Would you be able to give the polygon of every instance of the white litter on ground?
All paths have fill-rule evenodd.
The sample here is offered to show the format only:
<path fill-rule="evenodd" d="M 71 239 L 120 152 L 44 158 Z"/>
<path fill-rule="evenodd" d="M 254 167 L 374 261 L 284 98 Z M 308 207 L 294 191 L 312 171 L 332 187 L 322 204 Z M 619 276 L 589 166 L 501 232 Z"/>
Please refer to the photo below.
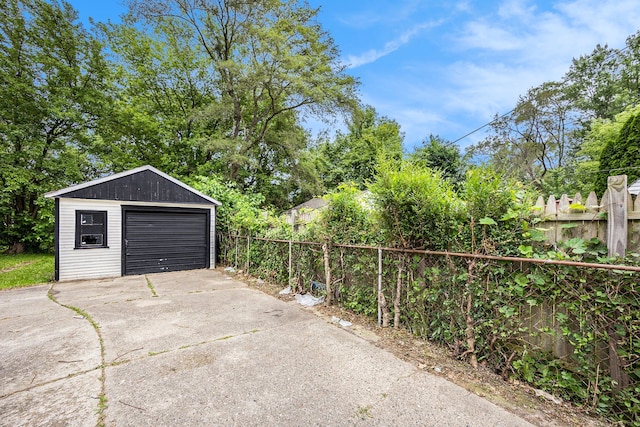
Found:
<path fill-rule="evenodd" d="M 352 326 L 352 323 L 345 320 L 339 318 L 335 316 L 332 316 L 332 321 L 333 323 L 337 323 L 341 326 L 344 327 L 348 327 Z"/>
<path fill-rule="evenodd" d="M 279 292 L 280 295 L 290 294 L 292 291 L 291 286 L 288 286 Z"/>
<path fill-rule="evenodd" d="M 320 304 L 324 302 L 324 296 L 320 297 L 313 297 L 312 295 L 308 294 L 300 295 L 302 294 L 297 294 L 296 293 L 295 298 L 298 302 L 299 303 L 304 306 L 311 307 Z"/>

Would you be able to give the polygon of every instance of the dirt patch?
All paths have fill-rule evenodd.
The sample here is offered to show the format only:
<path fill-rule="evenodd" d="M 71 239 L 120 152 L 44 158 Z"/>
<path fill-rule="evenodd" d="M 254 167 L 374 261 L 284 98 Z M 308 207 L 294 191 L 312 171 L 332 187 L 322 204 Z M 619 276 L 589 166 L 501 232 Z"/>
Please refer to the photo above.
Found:
<path fill-rule="evenodd" d="M 33 264 L 36 261 L 25 261 L 4 269 L 0 269 L 0 274 L 3 273 L 9 272 L 20 268 L 23 267 Z"/>
<path fill-rule="evenodd" d="M 380 328 L 375 321 L 367 317 L 353 313 L 341 307 L 319 305 L 309 310 L 329 322 L 335 323 L 335 317 L 353 323 L 345 329 L 369 341 L 373 344 L 392 353 L 399 358 L 413 364 L 418 368 L 442 377 L 491 402 L 506 409 L 533 424 L 543 426 L 575 426 L 598 427 L 611 425 L 605 420 L 597 418 L 585 410 L 566 402 L 556 404 L 536 394 L 536 389 L 516 381 L 506 381 L 500 376 L 482 367 L 477 370 L 464 361 L 454 358 L 450 350 L 411 335 L 408 331 L 402 329 Z M 256 289 L 276 297 L 284 301 L 294 301 L 294 294 L 280 295 L 281 285 L 276 285 L 237 273 L 236 277 Z"/>

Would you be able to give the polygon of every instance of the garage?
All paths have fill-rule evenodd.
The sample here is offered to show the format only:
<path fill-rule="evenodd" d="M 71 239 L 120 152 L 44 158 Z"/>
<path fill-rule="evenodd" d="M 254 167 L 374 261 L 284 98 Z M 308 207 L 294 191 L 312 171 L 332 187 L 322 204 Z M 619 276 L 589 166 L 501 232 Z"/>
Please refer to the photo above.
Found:
<path fill-rule="evenodd" d="M 125 247 L 123 263 L 124 275 L 209 268 L 209 260 L 208 256 L 210 242 L 207 238 L 209 234 L 208 223 L 209 225 L 208 211 L 204 210 L 185 209 L 163 210 L 156 209 L 144 210 L 134 207 L 124 207 L 124 237 Z"/>
<path fill-rule="evenodd" d="M 55 280 L 67 280 L 97 278 L 211 268 L 215 268 L 215 237 L 216 209 L 219 202 L 149 165 L 134 169 L 45 194 L 55 201 Z"/>

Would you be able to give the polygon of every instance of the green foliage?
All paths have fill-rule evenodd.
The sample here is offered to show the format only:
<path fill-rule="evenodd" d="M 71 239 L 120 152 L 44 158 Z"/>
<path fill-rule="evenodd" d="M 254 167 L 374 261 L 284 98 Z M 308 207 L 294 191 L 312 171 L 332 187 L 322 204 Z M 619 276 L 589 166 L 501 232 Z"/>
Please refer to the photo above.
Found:
<path fill-rule="evenodd" d="M 372 218 L 373 208 L 369 193 L 362 191 L 350 184 L 340 184 L 336 190 L 325 196 L 329 206 L 322 209 L 316 219 L 308 226 L 303 238 L 318 241 L 324 241 L 329 240 L 333 243 L 346 244 L 365 244 L 372 243 L 377 236 L 375 232 L 376 227 Z"/>
<path fill-rule="evenodd" d="M 258 231 L 263 231 L 269 222 L 269 217 L 267 212 L 260 208 L 263 201 L 262 196 L 258 194 L 246 195 L 239 191 L 233 183 L 224 183 L 219 177 L 213 176 L 198 176 L 191 181 L 191 185 L 197 190 L 213 198 L 221 203 L 216 212 L 217 225 L 221 230 L 242 233 L 254 233 Z"/>
<path fill-rule="evenodd" d="M 551 172 L 556 175 L 568 175 L 564 180 L 569 184 L 559 192 L 554 194 L 566 193 L 571 194 L 578 192 L 584 195 L 596 190 L 598 196 L 602 196 L 603 192 L 602 188 L 596 188 L 600 167 L 600 159 L 603 154 L 603 149 L 610 144 L 614 144 L 620 134 L 621 129 L 631 116 L 640 114 L 640 106 L 629 106 L 612 119 L 598 118 L 594 119 L 590 122 L 588 130 L 579 149 L 575 152 L 574 161 L 567 170 Z M 576 175 L 575 179 L 570 175 Z"/>
<path fill-rule="evenodd" d="M 609 140 L 602 151 L 596 185 L 596 190 L 602 195 L 607 187 L 607 176 L 627 174 L 629 184 L 633 183 L 640 175 L 640 169 L 637 168 L 640 163 L 640 114 L 634 114 L 628 118 L 622 127 L 619 134 L 615 140 Z"/>
<path fill-rule="evenodd" d="M 105 83 L 108 70 L 101 51 L 101 45 L 79 25 L 77 14 L 69 4 L 39 0 L 8 0 L 0 5 L 0 124 L 0 225 L 0 249 L 8 247 L 16 252 L 22 249 L 34 251 L 47 249 L 51 244 L 52 228 L 50 219 L 52 204 L 44 202 L 42 196 L 45 192 L 66 186 L 92 176 L 95 171 L 86 150 L 97 125 L 97 119 L 105 104 Z"/>
<path fill-rule="evenodd" d="M 314 175 L 305 154 L 308 138 L 300 124 L 305 115 L 324 117 L 350 111 L 355 104 L 356 80 L 345 72 L 345 66 L 339 63 L 339 52 L 332 39 L 316 21 L 318 11 L 297 0 L 280 1 L 262 0 L 248 2 L 226 1 L 205 1 L 194 3 L 171 0 L 150 0 L 145 2 L 129 1 L 131 27 L 144 30 L 159 47 L 144 42 L 131 45 L 151 50 L 149 61 L 143 63 L 135 54 L 130 58 L 128 68 L 133 70 L 132 88 L 150 79 L 153 83 L 140 97 L 135 96 L 135 103 L 144 102 L 155 120 L 162 119 L 164 111 L 177 108 L 178 132 L 164 132 L 174 148 L 178 137 L 186 143 L 183 155 L 192 150 L 195 157 L 202 155 L 204 162 L 197 158 L 200 173 L 215 173 L 236 184 L 238 189 L 264 194 L 267 204 L 284 208 L 287 204 L 316 190 Z M 119 45 L 131 51 L 127 36 Z M 152 97 L 152 103 L 145 100 L 156 93 L 161 104 Z M 144 67 L 147 62 L 151 65 L 151 73 Z"/>
<path fill-rule="evenodd" d="M 528 91 L 526 95 L 521 97 L 513 110 L 505 115 L 497 116 L 491 123 L 492 132 L 486 139 L 471 147 L 468 153 L 472 155 L 483 155 L 482 159 L 503 174 L 531 183 L 547 194 L 574 194 L 578 191 L 585 195 L 593 191 L 598 169 L 606 169 L 598 165 L 603 149 L 611 138 L 616 126 L 614 117 L 637 106 L 640 86 L 640 31 L 627 38 L 625 49 L 616 49 L 598 45 L 591 54 L 576 58 L 562 80 L 558 82 L 546 82 Z M 601 177 L 597 192 L 601 197 L 604 187 Z"/>
<path fill-rule="evenodd" d="M 375 201 L 381 231 L 387 244 L 397 247 L 435 249 L 440 250 L 449 248 L 457 237 L 459 221 L 464 217 L 464 206 L 448 182 L 443 180 L 440 172 L 427 169 L 405 162 L 400 167 L 387 163 L 379 168 L 376 181 L 369 186 Z"/>
<path fill-rule="evenodd" d="M 470 169 L 466 175 L 466 179 L 462 184 L 460 190 L 460 196 L 464 201 L 467 215 L 460 225 L 463 230 L 457 243 L 457 250 L 473 252 L 478 251 L 488 253 L 506 255 L 518 255 L 519 251 L 518 246 L 529 241 L 527 237 L 523 236 L 530 213 L 527 208 L 530 203 L 530 198 L 526 190 L 514 180 L 505 179 L 492 169 L 485 166 Z"/>
<path fill-rule="evenodd" d="M 505 176 L 523 181 L 542 188 L 546 174 L 554 168 L 563 167 L 573 144 L 573 135 L 571 131 L 573 123 L 571 105 L 566 98 L 562 82 L 547 82 L 529 90 L 526 95 L 520 97 L 516 106 L 511 112 L 495 118 L 490 124 L 492 132 L 487 138 L 470 148 L 470 154 L 488 156 L 487 163 Z"/>
<path fill-rule="evenodd" d="M 436 169 L 442 173 L 442 177 L 448 180 L 454 185 L 464 180 L 464 172 L 465 166 L 459 148 L 455 145 L 443 139 L 438 136 L 430 135 L 428 139 L 424 140 L 421 147 L 417 148 L 406 157 L 408 161 L 424 168 Z"/>
<path fill-rule="evenodd" d="M 399 161 L 402 157 L 402 138 L 399 125 L 394 121 L 378 115 L 373 107 L 367 106 L 362 109 L 356 109 L 349 124 L 347 135 L 337 133 L 334 141 L 324 141 L 318 144 L 313 150 L 316 155 L 316 161 L 319 174 L 327 189 L 335 189 L 342 183 L 354 183 L 359 189 L 364 189 L 367 183 L 373 179 L 378 164 L 382 161 L 394 160 Z"/>

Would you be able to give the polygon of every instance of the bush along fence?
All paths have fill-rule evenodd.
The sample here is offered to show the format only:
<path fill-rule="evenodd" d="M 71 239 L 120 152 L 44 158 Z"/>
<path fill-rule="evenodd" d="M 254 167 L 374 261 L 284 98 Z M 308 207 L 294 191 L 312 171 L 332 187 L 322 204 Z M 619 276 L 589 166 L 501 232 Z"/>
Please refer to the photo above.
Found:
<path fill-rule="evenodd" d="M 635 202 L 628 191 L 626 175 L 608 177 L 608 188 L 599 202 L 595 192 L 591 192 L 585 201 L 579 192 L 572 198 L 565 194 L 558 200 L 552 195 L 545 201 L 543 197 L 539 197 L 534 208 L 535 214 L 545 221 L 542 225 L 547 242 L 553 244 L 573 238 L 579 238 L 587 240 L 596 238 L 606 243 L 609 251 L 609 256 L 625 256 L 625 249 L 635 253 L 640 252 L 640 197 L 636 197 Z"/>
<path fill-rule="evenodd" d="M 406 327 L 415 335 L 449 347 L 454 355 L 476 366 L 483 365 L 506 378 L 515 377 L 626 425 L 640 425 L 640 298 L 639 289 L 640 267 L 537 259 L 384 248 L 244 237 L 220 233 L 222 262 L 274 283 L 292 286 L 294 292 L 324 294 L 326 303 L 335 303 L 378 320 L 381 327 Z M 313 281 L 327 284 L 321 289 L 311 285 Z"/>

